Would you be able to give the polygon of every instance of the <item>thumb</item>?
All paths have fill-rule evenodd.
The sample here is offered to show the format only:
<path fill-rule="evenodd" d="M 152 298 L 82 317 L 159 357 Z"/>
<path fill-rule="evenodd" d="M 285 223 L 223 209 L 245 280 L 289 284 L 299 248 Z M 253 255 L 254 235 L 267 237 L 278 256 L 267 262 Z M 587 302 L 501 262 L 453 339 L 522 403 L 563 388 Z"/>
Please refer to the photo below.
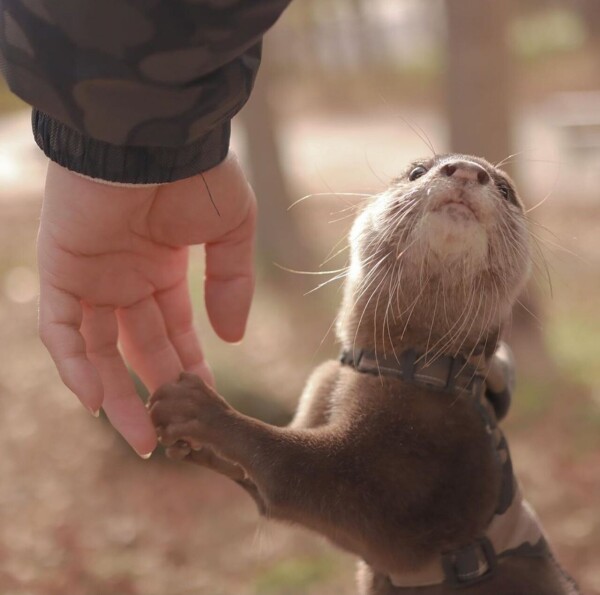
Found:
<path fill-rule="evenodd" d="M 255 286 L 254 251 L 256 228 L 256 203 L 252 200 L 245 218 L 239 226 L 215 241 L 206 244 L 205 304 L 210 321 L 218 336 L 227 342 L 238 342 L 243 338 L 249 313 Z"/>

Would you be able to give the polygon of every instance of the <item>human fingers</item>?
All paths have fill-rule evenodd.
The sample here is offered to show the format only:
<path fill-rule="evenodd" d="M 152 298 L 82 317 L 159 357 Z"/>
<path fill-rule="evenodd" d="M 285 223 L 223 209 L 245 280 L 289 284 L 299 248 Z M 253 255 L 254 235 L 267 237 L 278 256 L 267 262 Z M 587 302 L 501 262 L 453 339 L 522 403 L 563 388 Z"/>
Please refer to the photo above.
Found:
<path fill-rule="evenodd" d="M 178 355 L 184 370 L 200 376 L 204 381 L 213 386 L 214 380 L 212 373 L 205 359 L 199 339 L 193 325 L 193 310 L 187 280 L 185 279 L 172 287 L 155 294 L 156 302 L 162 313 L 169 339 Z"/>
<path fill-rule="evenodd" d="M 126 308 L 120 308 L 116 312 L 119 328 L 119 341 L 126 359 L 148 388 L 152 392 L 164 383 L 175 380 L 179 375 L 183 368 L 179 357 L 167 334 L 167 330 L 159 306 L 152 295 Z"/>
<path fill-rule="evenodd" d="M 208 316 L 215 331 L 224 341 L 237 342 L 243 338 L 253 295 L 255 282 L 254 259 L 254 244 L 256 228 L 256 208 L 253 201 L 249 206 L 247 215 L 239 226 L 216 241 L 206 244 L 205 300 Z"/>
<path fill-rule="evenodd" d="M 40 338 L 48 350 L 56 366 L 63 383 L 79 398 L 82 403 L 93 415 L 97 416 L 103 401 L 103 388 L 100 376 L 86 355 L 86 343 L 80 331 L 82 319 L 82 307 L 79 299 L 72 295 L 51 285 L 42 275 L 40 284 L 39 329 Z"/>
<path fill-rule="evenodd" d="M 111 307 L 97 308 L 84 305 L 83 310 L 82 332 L 86 339 L 88 357 L 98 371 L 104 387 L 104 395 L 103 408 L 113 426 L 127 441 L 138 454 L 144 458 L 148 458 L 156 446 L 156 434 L 143 403 L 137 394 L 132 380 L 117 347 L 118 337 L 118 327 L 115 312 Z"/>

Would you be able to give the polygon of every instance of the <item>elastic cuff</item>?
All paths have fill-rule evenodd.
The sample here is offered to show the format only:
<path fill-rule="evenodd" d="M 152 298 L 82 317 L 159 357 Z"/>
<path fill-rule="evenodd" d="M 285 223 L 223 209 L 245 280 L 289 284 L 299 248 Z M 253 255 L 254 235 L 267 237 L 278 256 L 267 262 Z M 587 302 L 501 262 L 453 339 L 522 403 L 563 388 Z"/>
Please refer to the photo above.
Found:
<path fill-rule="evenodd" d="M 179 147 L 154 147 L 122 146 L 114 145 L 86 136 L 34 108 L 32 115 L 32 124 L 35 141 L 49 159 L 70 170 L 89 177 L 117 183 L 132 184 L 155 184 L 171 182 L 196 175 L 214 167 L 224 160 L 227 155 L 229 148 L 231 126 L 229 121 L 207 132 L 204 136 L 190 144 Z"/>

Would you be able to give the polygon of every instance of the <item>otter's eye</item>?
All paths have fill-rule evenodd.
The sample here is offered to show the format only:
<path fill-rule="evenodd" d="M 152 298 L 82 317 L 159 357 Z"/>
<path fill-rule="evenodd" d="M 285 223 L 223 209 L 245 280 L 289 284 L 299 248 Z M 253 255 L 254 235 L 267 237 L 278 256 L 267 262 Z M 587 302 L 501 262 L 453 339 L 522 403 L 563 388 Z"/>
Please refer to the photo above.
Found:
<path fill-rule="evenodd" d="M 409 181 L 414 181 L 419 178 L 426 174 L 428 170 L 424 167 L 424 166 L 420 165 L 416 167 L 410 172 L 410 173 L 408 177 Z"/>
<path fill-rule="evenodd" d="M 497 188 L 504 198 L 508 200 L 510 197 L 510 190 L 508 185 L 504 182 L 501 181 L 497 183 Z"/>

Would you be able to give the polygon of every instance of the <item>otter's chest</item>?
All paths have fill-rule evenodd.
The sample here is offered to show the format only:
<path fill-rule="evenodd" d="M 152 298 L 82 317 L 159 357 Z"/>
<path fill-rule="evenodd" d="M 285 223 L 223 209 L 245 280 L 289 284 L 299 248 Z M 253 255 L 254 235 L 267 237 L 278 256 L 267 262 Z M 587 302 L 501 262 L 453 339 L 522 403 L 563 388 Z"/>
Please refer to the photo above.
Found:
<path fill-rule="evenodd" d="M 509 459 L 500 452 L 501 435 L 491 412 L 469 394 L 450 394 L 414 386 L 397 379 L 355 374 L 344 392 L 337 395 L 338 402 L 333 404 L 333 411 L 346 418 L 357 459 L 363 462 L 362 474 L 366 482 L 378 486 L 376 499 L 392 514 L 394 508 L 404 519 L 405 526 L 410 525 L 415 533 L 425 535 L 442 546 L 470 538 L 483 530 L 492 517 L 497 506 L 505 469 L 503 463 Z M 512 477 L 512 467 L 505 470 Z"/>

